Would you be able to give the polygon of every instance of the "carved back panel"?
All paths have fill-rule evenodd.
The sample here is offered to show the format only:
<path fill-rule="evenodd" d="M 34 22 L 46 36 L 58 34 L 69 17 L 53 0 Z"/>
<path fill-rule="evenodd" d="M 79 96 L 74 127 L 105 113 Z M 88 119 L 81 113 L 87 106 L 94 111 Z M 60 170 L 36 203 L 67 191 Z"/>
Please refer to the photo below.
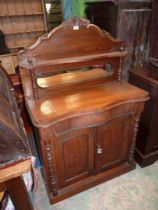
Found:
<path fill-rule="evenodd" d="M 123 51 L 123 44 L 121 40 L 115 39 L 108 33 L 102 30 L 95 25 L 91 24 L 88 20 L 77 17 L 74 17 L 64 22 L 58 27 L 54 29 L 48 34 L 46 34 L 40 37 L 35 44 L 24 50 L 19 53 L 19 62 L 22 74 L 23 69 L 28 69 L 28 76 L 32 82 L 32 87 L 29 87 L 32 89 L 35 100 L 39 98 L 43 91 L 37 83 L 37 78 L 45 75 L 58 74 L 73 68 L 75 69 L 78 68 L 90 66 L 91 67 L 96 65 L 100 67 L 106 64 L 111 64 L 113 68 L 113 72 L 111 78 L 113 80 L 120 79 L 121 72 L 120 71 L 120 66 L 123 56 L 127 53 Z"/>

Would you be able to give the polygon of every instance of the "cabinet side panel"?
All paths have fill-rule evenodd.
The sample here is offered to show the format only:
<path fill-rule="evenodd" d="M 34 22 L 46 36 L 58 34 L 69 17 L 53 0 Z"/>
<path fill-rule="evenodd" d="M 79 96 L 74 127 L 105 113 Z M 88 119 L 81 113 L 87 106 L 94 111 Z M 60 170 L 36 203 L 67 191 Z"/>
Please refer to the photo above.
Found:
<path fill-rule="evenodd" d="M 140 118 L 140 122 L 139 127 L 136 144 L 137 149 L 144 155 L 151 151 L 152 145 L 149 146 L 150 143 L 149 138 L 154 138 L 155 134 L 153 134 L 153 137 L 150 133 L 150 129 L 154 127 L 152 126 L 158 125 L 153 123 L 153 118 L 156 123 L 156 117 L 157 119 L 156 112 L 157 112 L 155 108 L 154 109 L 154 104 L 157 104 L 157 100 L 156 93 L 155 95 L 153 89 L 152 85 L 147 82 L 143 81 L 143 79 L 136 77 L 134 74 L 130 73 L 129 81 L 134 85 L 147 91 L 150 93 L 150 100 L 148 100 L 145 104 L 144 110 Z M 155 117 L 153 114 L 154 112 L 152 111 L 155 111 Z"/>

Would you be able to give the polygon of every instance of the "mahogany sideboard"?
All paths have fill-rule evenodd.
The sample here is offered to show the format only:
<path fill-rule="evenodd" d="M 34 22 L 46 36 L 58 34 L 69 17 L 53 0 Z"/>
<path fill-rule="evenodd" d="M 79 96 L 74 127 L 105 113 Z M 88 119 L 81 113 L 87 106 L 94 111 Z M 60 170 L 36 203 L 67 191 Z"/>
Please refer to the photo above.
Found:
<path fill-rule="evenodd" d="M 25 102 L 31 119 L 36 131 L 40 154 L 41 154 L 43 175 L 49 197 L 51 203 L 55 203 L 84 190 L 129 171 L 135 168 L 135 162 L 133 158 L 136 137 L 138 126 L 139 118 L 144 106 L 144 102 L 149 98 L 147 92 L 136 87 L 121 80 L 121 68 L 123 57 L 128 53 L 123 50 L 123 42 L 113 37 L 85 19 L 75 17 L 64 22 L 58 27 L 38 39 L 34 45 L 19 53 L 19 58 L 20 72 L 25 98 Z"/>

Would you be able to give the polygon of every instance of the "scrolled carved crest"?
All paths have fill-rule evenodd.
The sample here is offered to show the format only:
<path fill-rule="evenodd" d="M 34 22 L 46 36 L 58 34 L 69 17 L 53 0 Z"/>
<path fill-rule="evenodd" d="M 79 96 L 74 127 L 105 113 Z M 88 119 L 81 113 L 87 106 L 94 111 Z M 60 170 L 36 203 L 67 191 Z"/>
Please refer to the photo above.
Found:
<path fill-rule="evenodd" d="M 80 31 L 82 31 L 82 29 L 87 30 L 87 36 L 91 37 L 98 38 L 98 45 L 99 43 L 99 38 L 105 40 L 105 45 L 110 42 L 112 46 L 112 43 L 117 48 L 121 47 L 121 43 L 120 40 L 113 38 L 108 32 L 104 31 L 97 26 L 93 24 L 91 24 L 89 20 L 79 17 L 73 17 L 65 21 L 60 25 L 57 27 L 53 29 L 48 33 L 45 34 L 38 38 L 38 40 L 31 46 L 24 49 L 23 51 L 19 52 L 19 66 L 22 67 L 31 68 L 42 58 L 42 54 L 39 60 L 39 54 L 38 50 L 42 52 L 42 46 L 44 45 L 45 50 L 48 46 L 49 50 L 49 53 L 52 53 L 52 57 L 57 53 L 53 51 L 53 49 L 51 51 L 51 46 L 53 47 L 53 44 L 55 44 L 55 40 L 54 37 L 59 37 L 58 41 L 60 44 L 60 41 L 66 39 L 66 36 L 72 37 L 71 38 L 74 43 L 76 40 L 76 46 L 78 45 L 77 43 L 77 39 L 74 38 L 76 37 L 71 35 L 74 34 L 78 34 L 79 37 Z M 100 46 L 99 46 L 101 50 L 99 51 L 105 51 L 104 47 Z M 87 44 L 86 42 L 86 46 L 90 45 L 90 47 L 92 43 L 88 42 Z M 60 36 L 60 32 L 62 34 L 63 32 L 64 36 Z M 73 51 L 73 48 L 69 49 L 69 50 Z M 95 31 L 95 34 L 90 32 Z M 60 51 L 58 48 L 55 50 Z M 79 33 L 76 33 L 77 29 Z M 64 52 L 60 52 L 60 53 L 64 54 Z M 43 56 L 45 60 L 47 58 Z M 95 46 L 94 48 L 93 52 L 95 50 Z M 107 46 L 110 46 L 110 45 L 107 44 Z M 110 50 L 110 47 L 109 48 L 108 50 Z M 80 34 L 83 35 L 83 33 Z"/>
<path fill-rule="evenodd" d="M 69 29 L 67 28 L 77 30 L 81 27 L 88 27 L 88 26 L 90 23 L 90 21 L 86 19 L 75 16 L 71 18 L 66 21 L 65 21 L 61 24 L 61 28 L 62 27 L 66 29 Z"/>

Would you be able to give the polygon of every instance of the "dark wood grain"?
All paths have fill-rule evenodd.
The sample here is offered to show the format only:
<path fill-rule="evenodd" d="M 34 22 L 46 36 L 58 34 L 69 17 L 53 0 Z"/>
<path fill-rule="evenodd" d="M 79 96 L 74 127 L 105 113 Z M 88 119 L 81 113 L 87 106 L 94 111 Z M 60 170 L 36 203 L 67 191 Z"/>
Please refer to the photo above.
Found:
<path fill-rule="evenodd" d="M 115 37 L 120 38 L 118 39 L 124 40 L 125 44 L 125 48 L 128 52 L 128 56 L 124 59 L 123 72 L 122 74 L 124 79 L 128 80 L 128 70 L 132 67 L 137 65 L 141 66 L 149 60 L 150 42 L 151 18 L 151 2 L 147 1 L 130 1 L 126 0 L 116 1 L 108 0 L 110 1 L 95 1 L 86 3 L 87 7 L 86 10 L 87 18 L 93 23 L 99 26 L 100 28 L 109 32 Z M 155 32 L 155 36 L 156 38 L 157 22 L 158 21 L 154 21 L 153 24 L 154 25 L 153 29 Z M 156 0 L 153 5 L 156 9 Z M 155 40 L 153 44 L 154 46 Z M 156 16 L 156 14 L 153 15 Z"/>
<path fill-rule="evenodd" d="M 149 49 L 150 44 L 150 40 L 151 20 L 151 11 L 150 7 L 146 7 L 142 5 L 142 8 L 138 9 L 133 9 L 131 6 L 131 9 L 124 9 L 120 12 L 119 21 L 119 28 L 118 37 L 123 40 L 125 41 L 125 49 L 129 52 L 125 59 L 124 58 L 123 69 L 124 69 L 123 73 L 123 77 L 124 79 L 128 79 L 128 71 L 135 66 L 142 66 L 149 61 L 149 55 L 150 47 Z"/>
<path fill-rule="evenodd" d="M 22 177 L 17 177 L 15 178 L 10 180 L 5 183 L 6 187 L 14 206 L 15 206 L 16 210 L 33 210 L 33 209 L 28 193 L 24 182 Z M 20 199 L 20 203 L 19 201 Z M 18 195 L 20 196 L 17 196 Z"/>
<path fill-rule="evenodd" d="M 158 102 L 158 36 L 157 38 L 158 32 L 158 25 L 156 20 L 158 16 L 157 14 L 158 2 L 155 0 L 152 3 L 152 19 L 151 42 L 151 46 L 149 63 L 145 65 L 141 68 L 140 67 L 136 67 L 130 71 L 130 82 L 138 87 L 143 88 L 143 89 L 148 91 L 150 95 L 150 100 L 145 104 L 145 108 L 140 120 L 140 128 L 138 133 L 136 147 L 135 158 L 139 164 L 143 167 L 147 166 L 155 162 L 158 158 L 158 131 L 157 133 L 158 125 L 158 108 L 157 110 Z"/>
<path fill-rule="evenodd" d="M 24 123 L 24 126 L 26 131 L 28 135 L 33 135 L 33 127 L 32 125 L 28 114 L 27 111 L 25 104 L 25 102 L 23 90 L 20 76 L 19 72 L 17 72 L 13 74 L 9 74 L 9 77 L 11 81 L 12 85 L 14 89 L 14 94 L 16 101 L 17 104 L 20 112 L 20 114 Z"/>
<path fill-rule="evenodd" d="M 0 148 L 0 169 L 4 168 L 11 165 L 30 158 L 30 153 L 29 153 L 25 142 L 23 142 L 23 139 L 15 132 L 14 128 L 12 128 L 3 123 L 0 118 L 0 135 L 1 139 Z"/>
<path fill-rule="evenodd" d="M 155 0 L 153 0 L 152 5 L 152 30 L 151 34 L 152 32 L 151 41 L 151 54 L 150 56 L 156 59 L 158 59 L 158 37 L 157 39 L 158 35 L 158 22 L 156 21 L 158 16 L 157 14 L 158 6 L 158 2 Z"/>
<path fill-rule="evenodd" d="M 31 156 L 27 142 L 27 139 L 23 124 L 14 95 L 14 90 L 10 79 L 4 69 L 0 65 L 0 183 L 4 185 L 3 190 L 7 190 L 11 198 L 16 209 L 19 210 L 23 209 L 28 210 L 34 210 L 31 203 L 24 183 L 21 176 L 25 173 L 31 170 Z"/>
<path fill-rule="evenodd" d="M 145 105 L 144 111 L 141 117 L 140 124 L 140 128 L 138 132 L 137 140 L 136 145 L 136 150 L 135 157 L 139 164 L 143 167 L 151 164 L 157 160 L 158 158 L 158 135 L 157 131 L 158 119 L 158 113 L 157 109 L 158 99 L 158 73 L 157 68 L 150 64 L 150 65 L 135 68 L 130 71 L 130 76 L 129 81 L 133 84 L 148 91 L 150 94 L 150 99 Z"/>

